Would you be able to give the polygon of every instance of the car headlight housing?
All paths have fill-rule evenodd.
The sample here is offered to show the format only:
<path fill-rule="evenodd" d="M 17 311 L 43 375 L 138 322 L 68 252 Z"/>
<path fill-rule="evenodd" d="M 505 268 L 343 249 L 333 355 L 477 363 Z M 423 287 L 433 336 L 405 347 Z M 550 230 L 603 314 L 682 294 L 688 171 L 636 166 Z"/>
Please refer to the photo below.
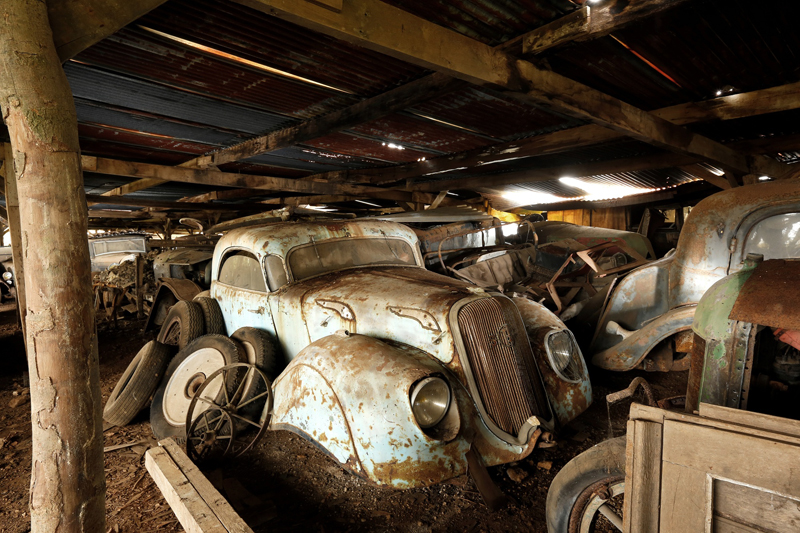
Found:
<path fill-rule="evenodd" d="M 6 281 L 8 281 L 12 279 L 12 273 L 8 271 L 7 271 L 2 274 L 2 279 Z"/>
<path fill-rule="evenodd" d="M 451 400 L 451 394 L 450 387 L 444 379 L 437 377 L 428 377 L 415 384 L 411 392 L 410 398 L 412 410 L 417 422 L 422 429 L 427 429 L 432 427 L 439 423 L 445 416 L 449 408 Z"/>
<path fill-rule="evenodd" d="M 547 335 L 545 339 L 545 346 L 550 364 L 553 369 L 561 379 L 570 382 L 578 382 L 582 380 L 583 376 L 583 368 L 581 352 L 571 333 L 567 330 L 554 330 Z"/>

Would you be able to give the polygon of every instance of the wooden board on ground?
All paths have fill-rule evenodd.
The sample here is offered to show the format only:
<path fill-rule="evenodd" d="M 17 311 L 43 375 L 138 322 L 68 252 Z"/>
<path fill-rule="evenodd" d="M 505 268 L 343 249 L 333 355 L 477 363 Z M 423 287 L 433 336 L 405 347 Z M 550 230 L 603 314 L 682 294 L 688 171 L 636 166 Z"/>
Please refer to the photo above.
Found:
<path fill-rule="evenodd" d="M 247 525 L 196 466 L 172 439 L 166 439 L 159 442 L 160 447 L 147 450 L 145 464 L 147 469 L 183 527 L 187 533 L 252 533 L 252 529 Z"/>

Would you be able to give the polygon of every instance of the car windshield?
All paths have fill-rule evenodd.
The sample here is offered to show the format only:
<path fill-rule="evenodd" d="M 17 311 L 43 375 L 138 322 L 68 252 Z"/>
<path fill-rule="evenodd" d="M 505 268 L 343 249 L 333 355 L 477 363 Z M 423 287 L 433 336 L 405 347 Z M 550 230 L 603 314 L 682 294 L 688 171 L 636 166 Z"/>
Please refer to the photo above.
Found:
<path fill-rule="evenodd" d="M 417 266 L 416 258 L 411 245 L 402 239 L 386 237 L 379 238 L 351 238 L 313 243 L 292 249 L 288 255 L 287 263 L 295 280 L 302 280 L 330 272 L 364 266 Z"/>
<path fill-rule="evenodd" d="M 133 253 L 146 251 L 146 244 L 144 238 L 132 239 L 127 238 L 125 239 L 95 241 L 91 243 L 95 255 L 100 255 L 110 253 L 130 252 Z"/>

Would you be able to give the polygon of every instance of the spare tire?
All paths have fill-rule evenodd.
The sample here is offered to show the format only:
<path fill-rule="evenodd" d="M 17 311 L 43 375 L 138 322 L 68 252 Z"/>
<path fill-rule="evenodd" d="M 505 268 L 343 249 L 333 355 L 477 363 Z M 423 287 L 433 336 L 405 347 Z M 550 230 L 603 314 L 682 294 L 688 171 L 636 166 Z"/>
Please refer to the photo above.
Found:
<path fill-rule="evenodd" d="M 186 422 L 188 409 L 194 394 L 207 377 L 224 366 L 244 361 L 244 351 L 238 342 L 222 335 L 205 335 L 194 340 L 177 354 L 170 363 L 162 380 L 154 395 L 150 410 L 150 422 L 155 437 L 160 440 L 171 436 L 181 442 L 185 442 Z M 230 397 L 234 394 L 242 376 L 242 371 L 228 373 L 228 379 L 223 390 L 222 382 L 206 389 L 205 394 L 215 401 L 221 401 L 226 394 Z"/>
<path fill-rule="evenodd" d="M 164 344 L 175 346 L 179 349 L 183 349 L 193 340 L 204 334 L 204 320 L 202 308 L 196 303 L 188 301 L 178 301 L 170 310 L 162 325 L 157 338 L 158 341 Z"/>
<path fill-rule="evenodd" d="M 157 341 L 150 341 L 141 348 L 121 376 L 107 401 L 103 411 L 103 417 L 108 423 L 119 426 L 127 425 L 147 404 L 163 375 L 170 358 L 174 352 L 173 348 Z"/>
<path fill-rule="evenodd" d="M 226 335 L 226 330 L 223 316 L 219 305 L 215 299 L 208 297 L 196 297 L 192 300 L 199 305 L 203 313 L 205 329 L 205 334 L 219 334 Z"/>
<path fill-rule="evenodd" d="M 271 335 L 266 331 L 258 328 L 250 327 L 243 327 L 236 330 L 231 337 L 242 345 L 244 349 L 246 358 L 244 362 L 255 365 L 266 374 L 268 378 L 272 380 L 276 377 L 279 367 L 276 352 L 275 344 Z"/>

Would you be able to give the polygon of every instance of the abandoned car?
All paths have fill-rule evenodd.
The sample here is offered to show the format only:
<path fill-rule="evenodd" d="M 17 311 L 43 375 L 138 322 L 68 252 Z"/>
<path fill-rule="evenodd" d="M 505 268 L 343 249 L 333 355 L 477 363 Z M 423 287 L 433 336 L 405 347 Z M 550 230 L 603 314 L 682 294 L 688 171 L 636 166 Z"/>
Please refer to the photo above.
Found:
<path fill-rule="evenodd" d="M 210 296 L 196 299 L 206 307 L 203 313 L 196 302 L 178 302 L 181 330 L 204 319 L 207 326 L 220 320 L 222 331 L 243 344 L 246 356 L 232 355 L 219 334 L 184 340 L 184 347 L 172 361 L 151 404 L 151 422 L 157 437 L 185 434 L 191 394 L 215 368 L 243 359 L 270 367 L 274 400 L 270 429 L 285 429 L 305 437 L 349 470 L 376 483 L 401 488 L 424 486 L 466 474 L 469 460 L 487 466 L 518 461 L 533 451 L 536 430 L 551 430 L 574 419 L 592 403 L 592 392 L 582 354 L 568 328 L 544 306 L 525 298 L 510 298 L 425 270 L 415 232 L 395 222 L 355 221 L 281 223 L 233 230 L 222 237 L 214 250 Z M 277 365 L 268 360 L 273 352 L 283 354 Z M 208 336 L 216 339 L 200 346 Z"/>
<path fill-rule="evenodd" d="M 89 239 L 89 248 L 92 272 L 102 271 L 128 260 L 133 260 L 137 254 L 144 254 L 148 251 L 147 242 L 147 235 L 142 233 L 123 233 L 119 234 L 101 234 Z"/>
<path fill-rule="evenodd" d="M 690 330 L 698 302 L 713 283 L 742 269 L 748 253 L 760 253 L 765 259 L 800 258 L 800 183 L 796 181 L 783 181 L 738 187 L 717 193 L 699 203 L 687 218 L 674 253 L 630 272 L 613 288 L 600 316 L 590 348 L 593 364 L 605 369 L 623 371 L 639 367 L 645 370 L 688 370 L 690 358 L 678 356 L 692 352 L 692 334 Z"/>
<path fill-rule="evenodd" d="M 798 315 L 796 283 L 800 276 L 800 260 L 782 259 L 763 260 L 762 254 L 748 254 L 739 271 L 714 283 L 697 304 L 690 332 L 694 335 L 691 369 L 686 394 L 685 412 L 689 414 L 709 412 L 746 425 L 745 434 L 750 434 L 759 424 L 783 434 L 775 437 L 762 433 L 751 443 L 764 449 L 783 445 L 787 426 L 796 431 L 797 423 L 783 424 L 781 418 L 799 419 L 798 402 L 800 395 L 800 319 Z M 621 531 L 623 527 L 618 505 L 626 490 L 626 445 L 634 450 L 627 455 L 648 470 L 647 476 L 658 478 L 652 460 L 637 458 L 636 442 L 654 437 L 658 444 L 651 449 L 651 455 L 659 455 L 662 441 L 661 431 L 644 430 L 628 421 L 628 436 L 606 440 L 575 457 L 558 473 L 547 495 L 548 532 L 591 531 L 601 514 Z M 760 489 L 751 470 L 743 468 L 744 461 L 732 454 L 717 452 L 710 443 L 726 451 L 738 448 L 750 459 L 760 452 L 726 442 L 734 428 L 728 425 L 721 428 L 726 433 L 715 442 L 707 437 L 698 443 L 689 442 L 687 448 L 708 448 L 714 458 L 731 455 L 727 469 L 712 464 L 716 474 L 727 478 L 745 476 L 744 480 L 753 491 L 749 498 L 734 501 L 745 511 L 722 515 L 724 519 L 742 519 L 747 526 L 756 512 L 748 512 L 760 503 L 765 514 L 775 513 L 777 509 L 787 509 L 792 514 L 782 515 L 787 527 L 763 530 L 790 531 L 797 522 L 796 488 L 778 481 L 783 477 L 763 465 L 760 469 L 773 485 L 780 485 L 791 501 L 768 489 L 764 499 L 757 496 Z M 637 513 L 637 524 L 623 530 L 649 531 L 641 522 L 659 523 L 659 505 L 646 505 L 659 497 L 649 484 L 650 493 L 638 492 L 634 503 L 626 502 L 626 512 L 645 502 L 643 512 Z M 705 503 L 684 508 L 686 502 L 670 500 L 670 507 L 682 508 L 681 514 L 693 516 L 698 524 L 697 510 L 706 510 Z M 771 415 L 765 422 L 754 415 L 736 417 L 714 406 Z M 796 221 L 783 225 L 781 231 L 797 234 L 800 224 Z M 671 465 L 683 470 L 685 484 L 692 478 L 683 466 Z M 694 429 L 702 423 L 695 418 L 688 420 Z M 777 468 L 785 472 L 789 465 L 783 461 Z M 634 412 L 643 410 L 637 406 L 631 409 L 631 419 L 635 419 Z M 700 476 L 704 486 L 711 473 Z M 662 509 L 660 513 L 669 515 L 674 509 Z M 644 420 L 656 420 L 651 413 Z M 699 493 L 711 493 L 701 486 Z M 687 518 L 679 530 L 686 530 Z"/>

